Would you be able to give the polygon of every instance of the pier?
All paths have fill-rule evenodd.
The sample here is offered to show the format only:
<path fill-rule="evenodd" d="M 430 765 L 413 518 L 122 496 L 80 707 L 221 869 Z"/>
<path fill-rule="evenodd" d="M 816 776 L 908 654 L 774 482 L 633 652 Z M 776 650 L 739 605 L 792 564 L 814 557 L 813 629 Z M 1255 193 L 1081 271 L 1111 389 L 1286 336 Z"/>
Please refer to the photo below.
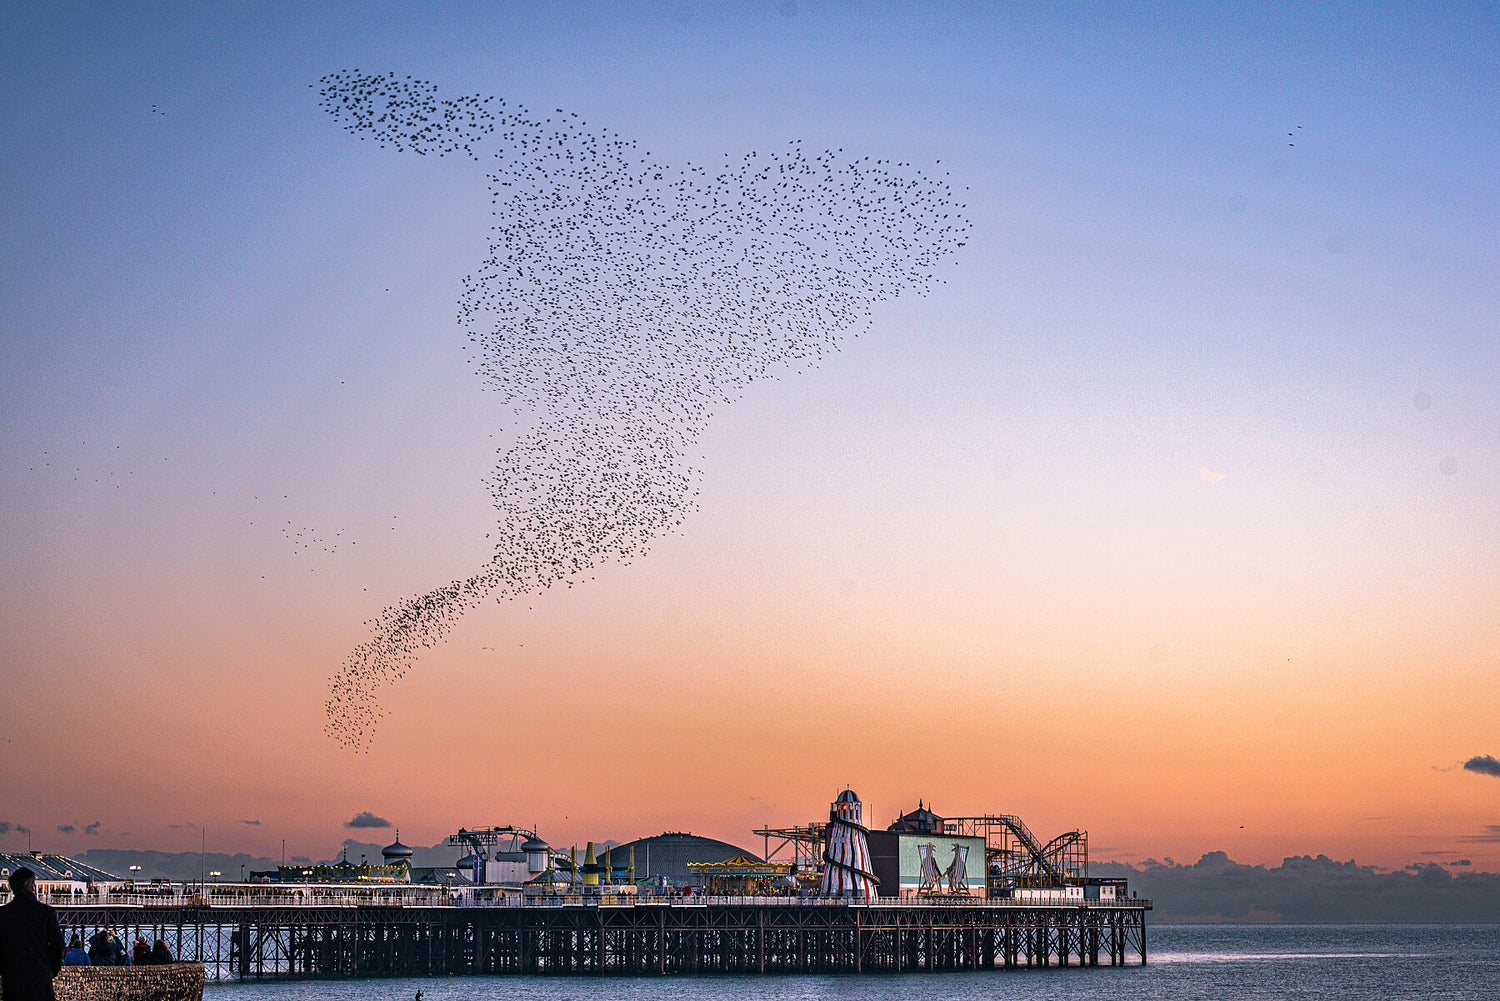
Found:
<path fill-rule="evenodd" d="M 210 980 L 500 974 L 641 976 L 698 974 L 911 972 L 1146 964 L 1145 900 L 1044 904 L 989 898 L 840 900 L 832 898 L 575 896 L 470 904 L 352 902 L 332 897 L 303 902 L 246 898 L 203 897 L 58 904 L 65 937 L 109 927 L 128 942 L 138 935 L 163 939 L 179 960 L 203 962 Z"/>

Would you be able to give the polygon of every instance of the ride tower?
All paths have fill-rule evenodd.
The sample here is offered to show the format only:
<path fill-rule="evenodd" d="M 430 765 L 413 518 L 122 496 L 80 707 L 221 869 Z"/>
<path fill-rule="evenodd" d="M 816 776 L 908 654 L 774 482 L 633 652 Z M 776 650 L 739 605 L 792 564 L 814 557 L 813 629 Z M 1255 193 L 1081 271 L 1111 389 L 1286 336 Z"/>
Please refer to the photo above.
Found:
<path fill-rule="evenodd" d="M 867 829 L 862 823 L 862 805 L 851 789 L 845 789 L 832 804 L 823 859 L 823 872 L 819 890 L 821 895 L 876 899 L 878 881 L 872 871 Z"/>

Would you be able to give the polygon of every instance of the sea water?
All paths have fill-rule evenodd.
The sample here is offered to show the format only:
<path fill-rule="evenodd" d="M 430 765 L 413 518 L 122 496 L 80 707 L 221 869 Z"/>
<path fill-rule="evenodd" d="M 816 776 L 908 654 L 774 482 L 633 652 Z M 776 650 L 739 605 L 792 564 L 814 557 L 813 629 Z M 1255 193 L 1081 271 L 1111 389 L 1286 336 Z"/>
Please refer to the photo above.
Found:
<path fill-rule="evenodd" d="M 950 973 L 666 977 L 654 978 L 501 976 L 257 982 L 210 984 L 205 1001 L 413 1001 L 420 990 L 424 1001 L 762 1001 L 1066 1001 L 1107 998 L 1111 1001 L 1290 1001 L 1294 999 L 1348 999 L 1352 1001 L 1426 1001 L 1430 999 L 1500 1000 L 1500 924 L 1486 925 L 1274 925 L 1148 926 L 1148 962 L 1146 966 L 1004 970 Z"/>

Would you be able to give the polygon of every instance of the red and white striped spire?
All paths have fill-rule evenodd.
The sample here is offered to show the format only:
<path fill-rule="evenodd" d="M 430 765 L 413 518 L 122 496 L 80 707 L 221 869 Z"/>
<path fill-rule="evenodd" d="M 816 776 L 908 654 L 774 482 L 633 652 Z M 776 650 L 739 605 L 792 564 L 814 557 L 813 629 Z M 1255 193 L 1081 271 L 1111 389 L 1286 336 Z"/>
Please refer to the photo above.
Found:
<path fill-rule="evenodd" d="M 851 790 L 845 789 L 831 805 L 829 828 L 823 857 L 824 863 L 820 894 L 836 896 L 849 896 L 861 899 L 874 899 L 877 895 L 877 881 L 872 871 L 866 828 L 862 823 L 860 799 Z"/>

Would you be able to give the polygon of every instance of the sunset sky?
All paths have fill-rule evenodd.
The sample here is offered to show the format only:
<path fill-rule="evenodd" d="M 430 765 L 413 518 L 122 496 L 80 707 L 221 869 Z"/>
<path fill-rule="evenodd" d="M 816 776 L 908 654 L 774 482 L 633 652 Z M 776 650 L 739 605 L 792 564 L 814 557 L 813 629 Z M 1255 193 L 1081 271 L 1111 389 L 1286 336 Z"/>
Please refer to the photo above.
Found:
<path fill-rule="evenodd" d="M 1017 813 L 1042 837 L 1084 827 L 1096 859 L 1194 858 L 1217 849 L 1246 864 L 1317 852 L 1387 868 L 1437 860 L 1500 872 L 1500 777 L 1462 764 L 1500 751 L 1500 5 L 1299 5 L 759 3 L 82 4 L 22 1 L 0 12 L 0 684 L 0 851 L 97 847 L 329 855 L 367 810 L 425 846 L 464 826 L 533 825 L 553 844 L 684 830 L 758 848 L 751 828 L 814 822 L 847 784 L 879 826 L 923 800 L 943 815 Z M 368 750 L 349 752 L 323 733 L 330 679 L 384 607 L 473 573 L 506 525 L 484 482 L 516 419 L 476 374 L 456 317 L 462 282 L 488 254 L 491 207 L 481 164 L 400 154 L 351 137 L 318 108 L 317 81 L 355 67 L 578 116 L 681 166 L 788 144 L 908 162 L 967 191 L 968 245 L 938 265 L 932 294 L 891 300 L 833 357 L 759 383 L 707 426 L 698 509 L 640 560 L 601 567 L 596 580 L 473 611 L 380 698 L 388 713 Z"/>

